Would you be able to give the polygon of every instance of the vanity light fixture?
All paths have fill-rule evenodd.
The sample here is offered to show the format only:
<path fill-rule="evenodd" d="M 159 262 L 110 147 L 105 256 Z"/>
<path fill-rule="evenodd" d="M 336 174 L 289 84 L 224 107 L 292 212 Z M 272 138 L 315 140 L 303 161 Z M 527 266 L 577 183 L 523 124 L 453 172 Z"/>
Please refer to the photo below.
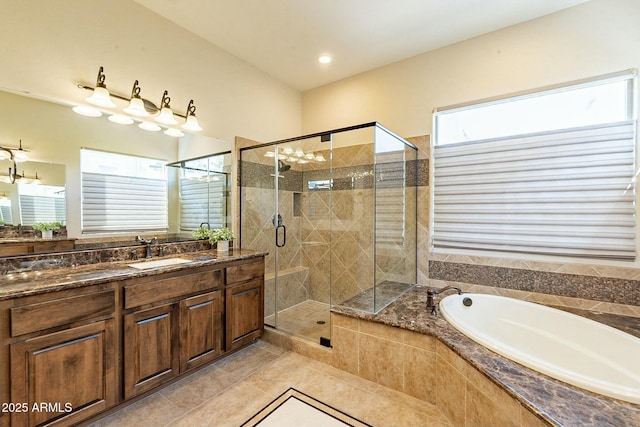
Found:
<path fill-rule="evenodd" d="M 93 91 L 92 95 L 86 98 L 88 102 L 100 108 L 84 105 L 73 106 L 73 111 L 81 115 L 89 117 L 100 117 L 106 112 L 110 121 L 120 124 L 132 124 L 138 121 L 138 126 L 144 130 L 157 131 L 165 129 L 164 134 L 174 137 L 184 136 L 183 131 L 171 127 L 179 124 L 177 117 L 185 119 L 182 128 L 191 132 L 196 132 L 204 130 L 199 124 L 195 114 L 196 108 L 192 99 L 189 103 L 185 115 L 174 112 L 170 106 L 170 98 L 165 90 L 159 107 L 152 102 L 140 96 L 140 88 L 138 80 L 134 82 L 130 97 L 126 97 L 110 92 L 106 89 L 104 68 L 100 66 L 95 87 L 78 84 L 79 88 Z M 118 107 L 112 102 L 111 97 L 128 102 L 127 106 L 122 110 L 125 114 L 110 111 L 105 109 Z M 164 127 L 144 120 L 145 117 L 155 116 L 155 120 Z"/>
<path fill-rule="evenodd" d="M 134 116 L 139 117 L 147 117 L 151 114 L 146 110 L 144 102 L 140 95 L 141 88 L 140 88 L 138 80 L 135 80 L 132 88 L 131 97 L 129 101 L 129 105 L 123 109 L 123 111 Z"/>
<path fill-rule="evenodd" d="M 178 129 L 172 128 L 167 128 L 163 133 L 169 136 L 176 137 L 180 137 L 184 136 L 184 133 Z"/>
<path fill-rule="evenodd" d="M 296 163 L 303 164 L 311 162 L 317 163 L 326 161 L 325 157 L 321 154 L 316 154 L 312 152 L 306 153 L 300 149 L 295 150 L 290 147 L 284 147 L 278 155 L 278 160 L 285 160 L 291 163 Z M 275 157 L 275 151 L 267 151 L 264 155 L 264 157 L 273 158 Z"/>
<path fill-rule="evenodd" d="M 202 131 L 203 129 L 199 124 L 195 115 L 196 108 L 193 99 L 189 102 L 186 113 L 186 118 L 185 122 L 182 126 L 183 129 L 191 131 Z"/>
<path fill-rule="evenodd" d="M 170 107 L 170 98 L 167 90 L 165 90 L 162 97 L 161 104 L 161 108 L 160 113 L 155 119 L 157 122 L 168 125 L 175 125 L 179 122 L 175 118 L 173 112 Z"/>
<path fill-rule="evenodd" d="M 144 121 L 137 125 L 140 128 L 147 131 L 153 131 L 153 132 L 162 130 L 161 129 L 161 127 L 154 123 Z"/>
<path fill-rule="evenodd" d="M 106 77 L 102 66 L 100 66 L 97 78 L 96 85 L 91 96 L 87 97 L 86 101 L 94 105 L 102 107 L 114 108 L 117 106 L 111 100 L 109 91 L 107 90 L 105 82 Z"/>
<path fill-rule="evenodd" d="M 7 176 L 6 182 L 12 183 L 12 184 L 19 180 L 23 179 L 27 182 L 37 181 L 38 184 L 40 180 L 36 172 L 35 178 L 27 178 L 23 171 L 22 175 L 18 174 L 17 169 L 17 162 L 27 160 L 26 149 L 25 151 L 22 147 L 21 139 L 19 148 L 14 148 L 0 147 L 0 154 L 2 158 L 9 160 L 13 164 L 8 169 L 8 175 L 0 174 L 0 176 Z"/>
<path fill-rule="evenodd" d="M 102 116 L 102 112 L 92 107 L 84 105 L 73 106 L 72 110 L 76 113 L 83 116 L 88 117 L 100 117 Z"/>
<path fill-rule="evenodd" d="M 130 117 L 119 114 L 113 114 L 108 117 L 108 120 L 115 123 L 127 125 L 135 123 L 134 122 L 134 120 Z"/>

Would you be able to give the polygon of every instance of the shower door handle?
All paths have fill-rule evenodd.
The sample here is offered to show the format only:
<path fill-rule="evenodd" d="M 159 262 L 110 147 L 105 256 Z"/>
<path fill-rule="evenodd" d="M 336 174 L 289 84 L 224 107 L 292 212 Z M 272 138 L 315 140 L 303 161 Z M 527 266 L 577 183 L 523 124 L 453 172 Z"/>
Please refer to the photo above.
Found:
<path fill-rule="evenodd" d="M 276 245 L 278 247 L 284 247 L 286 244 L 286 227 L 280 222 L 276 228 L 275 231 L 276 237 L 275 235 Z M 283 231 L 282 235 L 283 239 L 281 244 L 279 237 L 280 235 L 278 231 L 281 228 Z"/>

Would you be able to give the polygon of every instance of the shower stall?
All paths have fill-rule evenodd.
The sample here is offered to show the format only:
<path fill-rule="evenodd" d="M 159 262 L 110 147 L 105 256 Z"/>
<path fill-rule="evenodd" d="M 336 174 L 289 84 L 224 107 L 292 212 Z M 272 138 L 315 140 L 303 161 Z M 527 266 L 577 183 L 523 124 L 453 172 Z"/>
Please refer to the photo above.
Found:
<path fill-rule="evenodd" d="M 413 145 L 374 122 L 240 149 L 239 163 L 240 246 L 267 252 L 265 272 L 265 324 L 294 335 L 310 339 L 323 345 L 330 346 L 331 338 L 330 309 L 340 305 L 370 312 L 378 312 L 416 284 L 416 208 L 417 150 Z"/>

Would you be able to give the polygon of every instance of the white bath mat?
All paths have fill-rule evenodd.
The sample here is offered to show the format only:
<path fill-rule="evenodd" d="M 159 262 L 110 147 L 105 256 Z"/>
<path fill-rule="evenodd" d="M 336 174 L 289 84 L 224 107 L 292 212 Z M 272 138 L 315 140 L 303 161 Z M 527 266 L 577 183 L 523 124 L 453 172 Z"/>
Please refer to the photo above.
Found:
<path fill-rule="evenodd" d="M 241 427 L 295 427 L 342 427 L 346 426 L 361 427 L 373 427 L 356 419 L 297 390 L 290 388 L 243 424 Z"/>

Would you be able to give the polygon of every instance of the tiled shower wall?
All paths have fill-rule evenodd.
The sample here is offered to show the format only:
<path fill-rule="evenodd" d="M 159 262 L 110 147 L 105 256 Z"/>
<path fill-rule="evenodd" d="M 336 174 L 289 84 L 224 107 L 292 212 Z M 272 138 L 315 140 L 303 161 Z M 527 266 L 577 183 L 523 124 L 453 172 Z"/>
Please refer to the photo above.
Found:
<path fill-rule="evenodd" d="M 564 262 L 547 262 L 495 256 L 470 256 L 441 253 L 429 253 L 429 185 L 418 187 L 418 284 L 441 287 L 450 284 L 456 284 L 469 291 L 497 294 L 554 305 L 571 307 L 640 317 L 640 269 L 636 268 Z M 430 146 L 428 135 L 406 139 L 418 147 L 419 158 L 426 162 L 429 158 Z"/>
<path fill-rule="evenodd" d="M 374 283 L 374 260 L 377 284 L 387 280 L 415 283 L 416 258 L 408 255 L 406 249 L 415 247 L 415 220 L 412 214 L 408 219 L 407 236 L 402 245 L 377 247 L 378 255 L 374 258 L 374 234 L 373 143 L 334 149 L 331 170 L 326 162 L 305 164 L 303 172 L 297 164 L 283 174 L 279 181 L 280 214 L 287 229 L 287 245 L 279 250 L 279 279 L 278 308 L 283 309 L 308 299 L 329 303 L 339 303 L 371 288 Z M 266 261 L 266 317 L 274 312 L 274 229 L 272 221 L 274 206 L 273 160 L 263 155 L 269 148 L 254 150 L 243 150 L 240 166 L 243 186 L 241 193 L 242 246 L 269 252 Z M 308 190 L 308 180 L 326 180 L 333 177 L 333 190 Z M 407 211 L 415 210 L 415 189 L 409 187 L 400 203 L 404 203 Z M 329 152 L 315 151 L 329 159 Z"/>

